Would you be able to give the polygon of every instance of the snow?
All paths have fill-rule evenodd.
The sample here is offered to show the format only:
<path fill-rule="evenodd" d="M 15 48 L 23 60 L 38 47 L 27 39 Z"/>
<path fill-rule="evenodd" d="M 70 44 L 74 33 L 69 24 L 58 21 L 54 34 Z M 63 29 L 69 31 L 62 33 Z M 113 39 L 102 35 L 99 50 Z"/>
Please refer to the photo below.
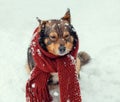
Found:
<path fill-rule="evenodd" d="M 40 57 L 41 55 L 41 53 L 39 49 L 37 49 L 37 52 Z"/>
<path fill-rule="evenodd" d="M 72 55 L 67 55 L 68 59 L 69 57 L 71 61 L 70 65 L 75 65 L 76 61 Z"/>
<path fill-rule="evenodd" d="M 32 86 L 32 88 L 35 88 L 35 83 L 33 83 Z"/>
<path fill-rule="evenodd" d="M 84 66 L 80 72 L 81 76 L 80 82 L 81 86 L 81 93 L 83 102 L 120 102 L 119 93 L 120 95 L 120 35 L 120 0 L 89 0 L 69 1 L 61 0 L 59 1 L 53 0 L 0 0 L 0 102 L 25 102 L 25 84 L 28 77 L 25 68 L 26 61 L 27 57 L 26 56 L 27 48 L 30 43 L 30 40 L 32 36 L 33 31 L 38 24 L 36 17 L 38 17 L 41 19 L 61 18 L 67 10 L 67 8 L 71 8 L 72 23 L 78 33 L 80 40 L 80 51 L 85 51 L 89 53 L 92 58 L 90 63 Z"/>
<path fill-rule="evenodd" d="M 59 93 L 55 91 L 54 94 L 54 96 L 59 96 Z"/>
<path fill-rule="evenodd" d="M 68 25 L 70 24 L 66 23 L 63 25 L 70 26 Z"/>

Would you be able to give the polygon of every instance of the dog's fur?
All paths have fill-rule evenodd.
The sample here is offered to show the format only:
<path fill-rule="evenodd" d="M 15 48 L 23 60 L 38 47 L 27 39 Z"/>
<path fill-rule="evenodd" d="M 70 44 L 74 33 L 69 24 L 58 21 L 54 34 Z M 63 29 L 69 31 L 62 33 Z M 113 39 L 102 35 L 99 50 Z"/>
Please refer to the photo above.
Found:
<path fill-rule="evenodd" d="M 71 20 L 70 11 L 69 9 L 65 14 L 64 17 L 63 17 L 59 20 L 53 20 L 41 21 L 41 20 L 37 18 L 39 22 L 39 32 L 41 35 L 39 39 L 39 43 L 42 48 L 50 53 L 51 53 L 57 56 L 63 56 L 70 52 L 74 47 L 76 45 L 76 41 L 77 37 L 76 32 L 71 24 Z M 79 75 L 80 70 L 81 66 L 89 62 L 90 58 L 90 56 L 85 52 L 79 52 L 76 61 L 76 71 L 78 74 Z M 28 48 L 28 52 L 27 53 L 28 58 L 27 69 L 29 73 L 32 69 L 33 69 L 35 64 L 34 65 L 34 61 L 32 57 L 31 50 L 32 49 Z M 58 73 L 51 73 L 51 76 L 48 83 L 50 85 L 54 85 L 58 84 L 59 80 L 58 82 Z"/>

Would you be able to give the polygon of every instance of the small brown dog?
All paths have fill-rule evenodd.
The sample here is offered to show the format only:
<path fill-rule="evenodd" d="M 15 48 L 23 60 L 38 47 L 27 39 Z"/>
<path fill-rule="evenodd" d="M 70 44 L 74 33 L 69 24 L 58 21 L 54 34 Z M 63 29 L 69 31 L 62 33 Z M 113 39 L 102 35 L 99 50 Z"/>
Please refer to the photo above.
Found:
<path fill-rule="evenodd" d="M 39 39 L 39 43 L 42 48 L 50 53 L 52 53 L 54 55 L 59 56 L 63 56 L 69 53 L 74 47 L 76 43 L 76 39 L 77 37 L 76 32 L 74 28 L 71 24 L 71 19 L 70 10 L 68 9 L 64 16 L 64 17 L 60 18 L 62 19 L 56 20 L 55 19 L 43 21 L 38 18 L 37 19 L 39 22 L 39 32 L 43 34 L 42 35 Z M 81 66 L 89 62 L 90 58 L 90 57 L 87 53 L 83 52 L 79 52 L 76 61 L 76 71 L 78 74 L 79 76 L 79 73 Z M 33 59 L 32 57 L 31 50 L 32 49 L 28 48 L 28 53 L 27 51 L 28 59 L 27 68 L 29 71 L 29 72 L 33 69 L 35 64 Z M 58 78 L 58 73 L 51 73 L 51 76 L 48 82 L 48 85 L 57 85 L 59 81 Z"/>

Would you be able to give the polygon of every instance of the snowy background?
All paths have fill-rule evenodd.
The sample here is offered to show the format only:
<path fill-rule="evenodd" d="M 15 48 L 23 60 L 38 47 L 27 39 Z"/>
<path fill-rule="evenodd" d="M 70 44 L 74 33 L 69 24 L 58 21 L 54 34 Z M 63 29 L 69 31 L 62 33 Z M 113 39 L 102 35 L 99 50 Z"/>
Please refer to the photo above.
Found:
<path fill-rule="evenodd" d="M 26 57 L 27 48 L 30 42 L 31 37 L 33 31 L 38 24 L 35 18 L 38 17 L 42 19 L 61 18 L 65 13 L 67 8 L 71 8 L 72 22 L 78 33 L 80 40 L 80 51 L 85 51 L 90 54 L 92 58 L 91 62 L 82 68 L 81 73 L 81 78 L 80 82 L 81 84 L 81 91 L 83 102 L 120 102 L 120 61 L 120 0 L 68 0 L 58 0 L 60 1 L 54 0 L 0 0 L 0 102 L 25 102 L 25 84 L 28 77 L 25 69 Z"/>

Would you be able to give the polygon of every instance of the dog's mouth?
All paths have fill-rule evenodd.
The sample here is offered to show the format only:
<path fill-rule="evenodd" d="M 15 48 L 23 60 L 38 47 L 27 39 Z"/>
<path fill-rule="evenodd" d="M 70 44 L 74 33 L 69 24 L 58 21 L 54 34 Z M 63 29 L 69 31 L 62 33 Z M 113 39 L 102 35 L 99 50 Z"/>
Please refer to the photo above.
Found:
<path fill-rule="evenodd" d="M 63 56 L 67 54 L 67 51 L 61 52 L 60 50 L 58 53 L 59 56 Z"/>

